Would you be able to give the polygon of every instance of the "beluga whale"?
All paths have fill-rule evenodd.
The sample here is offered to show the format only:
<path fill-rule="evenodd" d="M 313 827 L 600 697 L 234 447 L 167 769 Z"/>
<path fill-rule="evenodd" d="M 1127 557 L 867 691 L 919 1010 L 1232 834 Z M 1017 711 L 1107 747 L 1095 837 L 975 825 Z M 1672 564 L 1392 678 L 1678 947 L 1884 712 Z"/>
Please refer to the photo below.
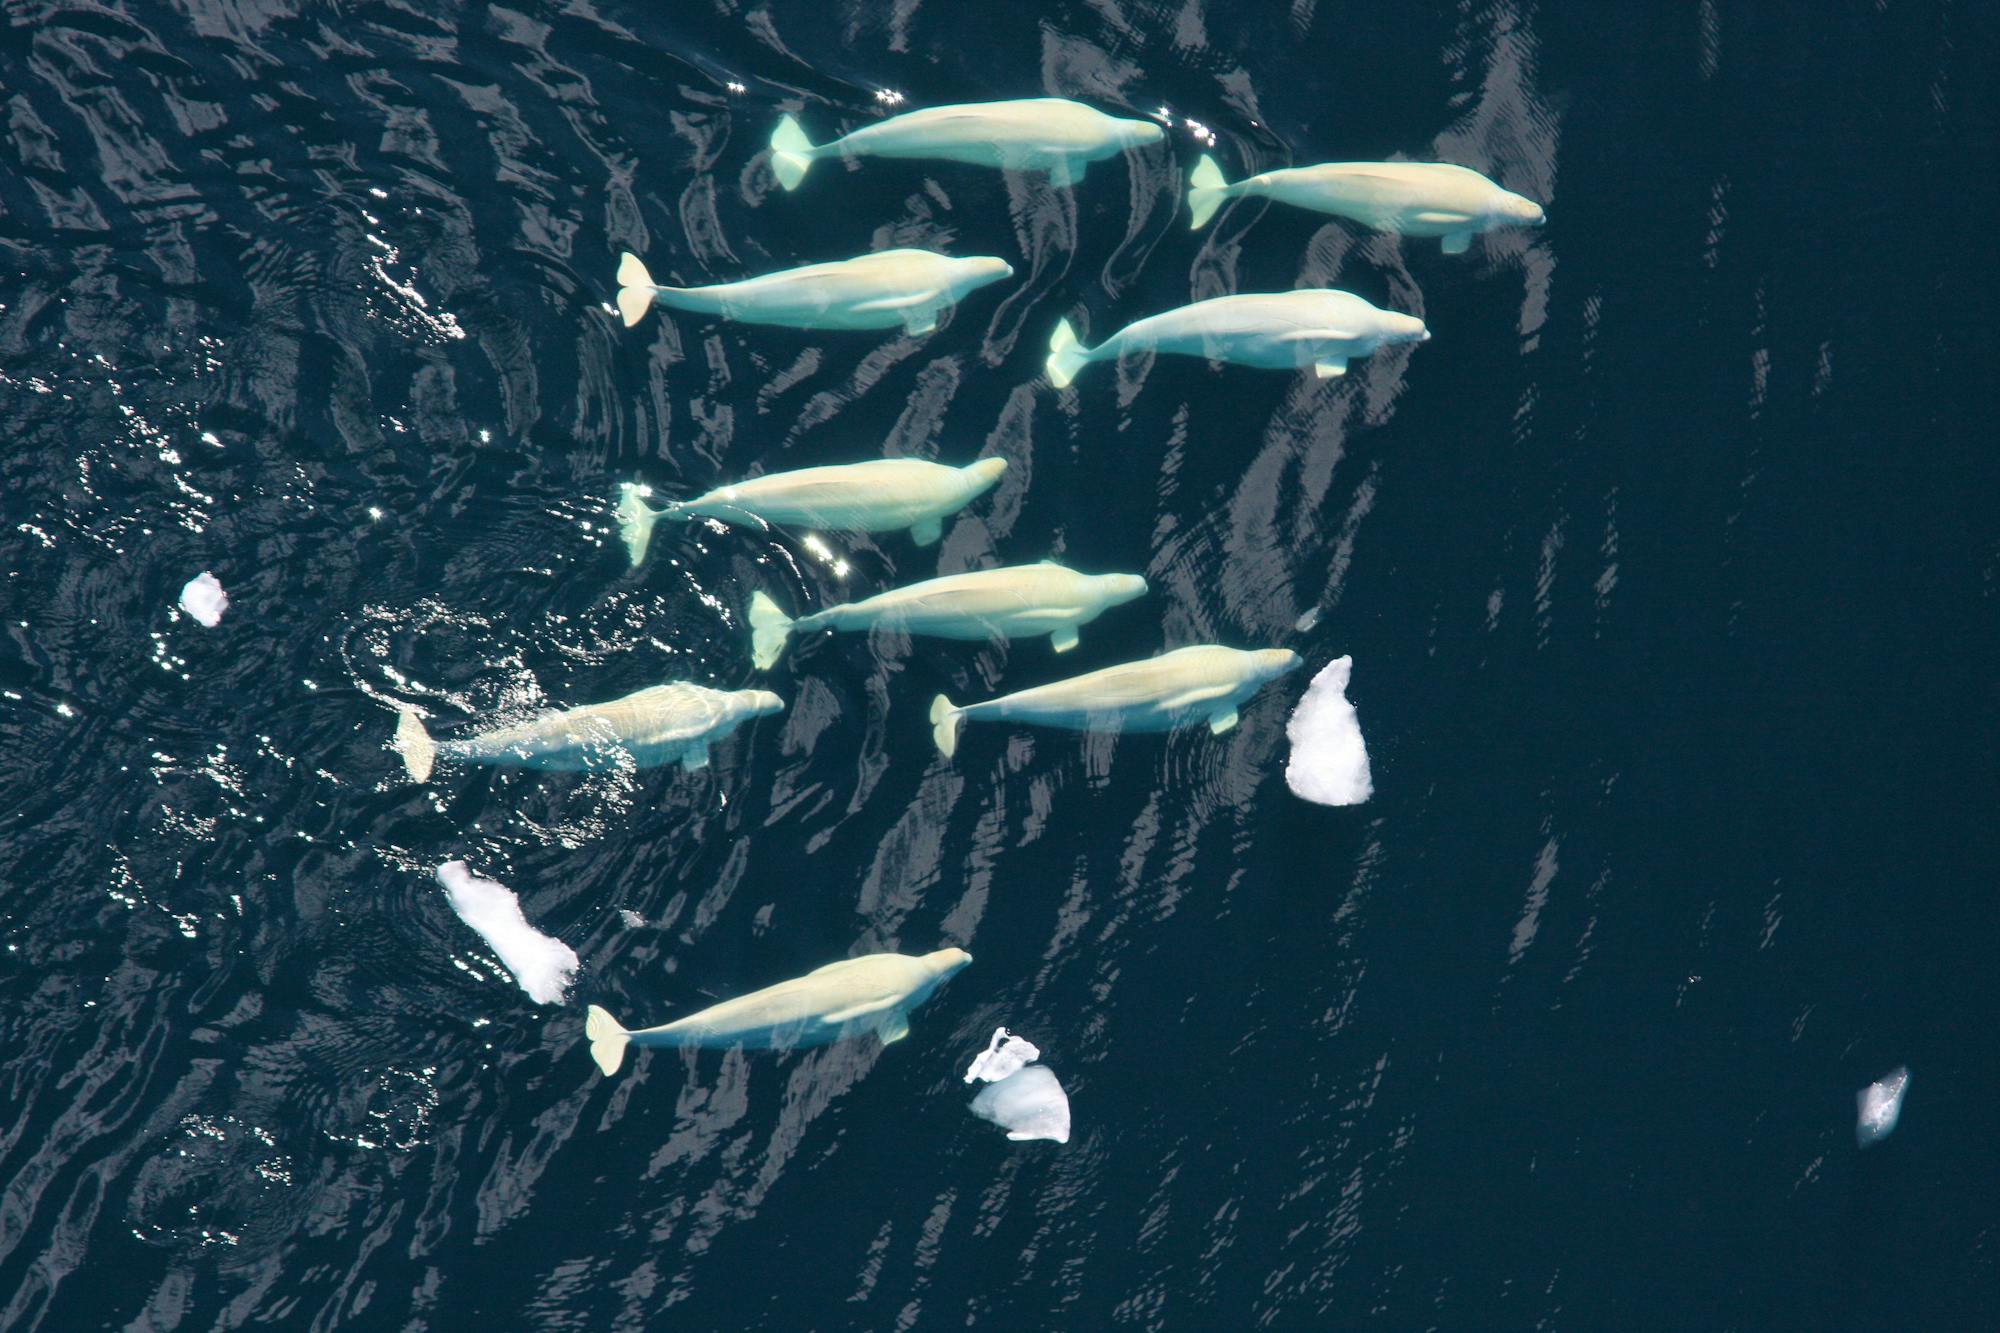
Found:
<path fill-rule="evenodd" d="M 936 746 L 947 759 L 954 755 L 961 726 L 967 721 L 1004 721 L 1077 730 L 1163 732 L 1204 720 L 1216 735 L 1236 726 L 1239 706 L 1262 685 L 1299 667 L 1301 658 L 1285 649 L 1240 650 L 1214 645 L 1196 645 L 962 707 L 940 693 L 929 711 Z"/>
<path fill-rule="evenodd" d="M 960 640 L 1049 636 L 1056 653 L 1076 647 L 1079 627 L 1093 620 L 1105 610 L 1144 595 L 1148 587 L 1143 577 L 1128 574 L 1086 575 L 1052 561 L 943 576 L 794 618 L 787 615 L 762 591 L 753 594 L 748 614 L 753 636 L 753 659 L 757 669 L 767 669 L 779 658 L 789 635 L 811 630 L 866 631 L 879 626 L 912 634 Z"/>
<path fill-rule="evenodd" d="M 1267 369 L 1313 368 L 1319 378 L 1343 375 L 1352 359 L 1366 356 L 1385 345 L 1426 341 L 1431 336 L 1421 318 L 1378 308 L 1359 296 L 1333 289 L 1309 289 L 1281 293 L 1232 295 L 1205 300 L 1135 321 L 1092 348 L 1081 344 L 1068 320 L 1060 322 L 1050 341 L 1046 370 L 1055 387 L 1066 387 L 1087 364 L 1142 350 L 1205 357 L 1211 360 Z"/>
<path fill-rule="evenodd" d="M 1115 118 L 1065 98 L 1036 98 L 951 105 L 908 112 L 862 128 L 823 144 L 813 145 L 794 116 L 786 115 L 770 140 L 773 173 L 784 190 L 796 190 L 814 162 L 826 159 L 872 157 L 946 161 L 1011 170 L 1041 170 L 1055 187 L 1064 188 L 1082 180 L 1089 165 L 1130 149 L 1163 141 L 1165 132 L 1153 121 Z"/>
<path fill-rule="evenodd" d="M 606 1077 L 618 1072 L 629 1046 L 780 1049 L 820 1046 L 874 1032 L 885 1045 L 908 1035 L 908 1014 L 973 959 L 964 949 L 946 948 L 920 956 L 878 952 L 833 963 L 805 975 L 718 1004 L 671 1023 L 629 1031 L 600 1006 L 588 1006 L 586 1025 L 591 1055 Z"/>
<path fill-rule="evenodd" d="M 643 561 L 656 522 L 708 518 L 739 526 L 800 526 L 815 530 L 879 533 L 908 529 L 918 546 L 938 542 L 944 520 L 990 489 L 1007 469 L 1006 459 L 991 456 L 958 468 L 915 459 L 889 459 L 776 472 L 718 488 L 658 510 L 645 503 L 649 488 L 629 483 L 622 486 L 617 519 L 634 568 Z"/>
<path fill-rule="evenodd" d="M 721 691 L 687 682 L 669 682 L 605 703 L 552 711 L 519 723 L 487 729 L 461 739 L 434 741 L 416 709 L 403 706 L 393 742 L 412 782 L 428 782 L 438 756 L 475 764 L 572 771 L 611 766 L 625 755 L 640 769 L 676 763 L 691 771 L 707 765 L 710 747 L 753 718 L 783 710 L 780 697 L 766 690 Z"/>
<path fill-rule="evenodd" d="M 1547 218 L 1541 205 L 1505 189 L 1475 170 L 1450 164 L 1399 162 L 1332 163 L 1272 170 L 1228 183 L 1212 157 L 1203 155 L 1189 179 L 1188 199 L 1193 230 L 1203 227 L 1222 203 L 1232 198 L 1260 197 L 1323 213 L 1343 217 L 1378 230 L 1407 236 L 1441 238 L 1443 254 L 1464 254 L 1475 234 L 1509 226 L 1541 226 Z"/>
<path fill-rule="evenodd" d="M 900 328 L 913 335 L 935 330 L 940 312 L 979 288 L 1012 276 L 1013 267 L 1001 258 L 986 256 L 956 258 L 917 248 L 898 248 L 832 262 L 818 263 L 731 283 L 694 287 L 655 285 L 644 263 L 629 251 L 623 254 L 617 273 L 617 305 L 626 328 L 638 324 L 655 302 L 670 308 L 737 321 L 812 330 L 862 330 Z"/>

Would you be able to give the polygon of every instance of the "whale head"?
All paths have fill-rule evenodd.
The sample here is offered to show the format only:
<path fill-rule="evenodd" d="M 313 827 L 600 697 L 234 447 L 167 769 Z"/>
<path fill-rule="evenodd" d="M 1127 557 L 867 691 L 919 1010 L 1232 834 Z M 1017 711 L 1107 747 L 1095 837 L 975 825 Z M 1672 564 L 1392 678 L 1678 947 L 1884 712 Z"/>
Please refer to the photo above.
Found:
<path fill-rule="evenodd" d="M 1006 458 L 991 457 L 978 460 L 959 469 L 966 482 L 969 496 L 976 496 L 991 488 L 1007 470 L 1008 464 Z"/>
<path fill-rule="evenodd" d="M 1489 210 L 1490 214 L 1497 220 L 1516 226 L 1543 226 L 1546 221 L 1546 213 L 1541 205 L 1518 194 L 1502 190 L 1497 192 L 1495 199 Z"/>
<path fill-rule="evenodd" d="M 1165 130 L 1158 124 L 1150 120 L 1127 119 L 1117 121 L 1119 139 L 1125 146 L 1137 148 L 1161 142 L 1165 139 Z"/>
<path fill-rule="evenodd" d="M 1012 265 L 1003 259 L 992 256 L 974 256 L 952 260 L 951 282 L 954 292 L 960 296 L 990 284 L 1010 278 L 1015 274 Z"/>
<path fill-rule="evenodd" d="M 1422 319 L 1401 312 L 1384 310 L 1380 312 L 1382 333 L 1380 339 L 1381 345 L 1393 345 L 1407 343 L 1420 343 L 1430 340 L 1430 333 Z"/>
<path fill-rule="evenodd" d="M 784 700 L 771 691 L 751 689 L 738 692 L 750 716 L 760 716 L 783 711 L 785 707 Z"/>
<path fill-rule="evenodd" d="M 1099 577 L 1098 586 L 1106 606 L 1120 605 L 1146 595 L 1149 589 L 1146 580 L 1141 576 L 1129 574 L 1112 574 Z"/>
<path fill-rule="evenodd" d="M 1251 655 L 1254 660 L 1253 670 L 1258 681 L 1266 681 L 1280 677 L 1298 668 L 1303 660 L 1298 653 L 1287 649 L 1267 649 L 1254 651 Z"/>
<path fill-rule="evenodd" d="M 949 947 L 923 955 L 923 961 L 942 978 L 950 976 L 973 961 L 972 955 L 960 948 Z"/>

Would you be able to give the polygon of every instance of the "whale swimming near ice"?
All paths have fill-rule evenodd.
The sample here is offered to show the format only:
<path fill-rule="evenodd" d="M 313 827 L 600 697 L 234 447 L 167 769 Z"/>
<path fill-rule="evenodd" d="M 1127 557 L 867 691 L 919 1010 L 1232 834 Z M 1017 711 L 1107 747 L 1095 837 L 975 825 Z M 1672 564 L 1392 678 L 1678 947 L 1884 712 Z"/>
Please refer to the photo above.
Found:
<path fill-rule="evenodd" d="M 720 1003 L 674 1022 L 639 1030 L 628 1030 L 598 1005 L 589 1006 L 586 1027 L 592 1056 L 607 1077 L 618 1072 L 629 1044 L 648 1047 L 793 1048 L 824 1045 L 874 1031 L 886 1045 L 907 1036 L 909 1012 L 926 1000 L 945 981 L 973 960 L 969 952 L 947 947 L 919 957 L 880 952 L 830 964 L 805 975 Z"/>
<path fill-rule="evenodd" d="M 773 173 L 785 191 L 797 189 L 814 162 L 826 159 L 870 157 L 939 160 L 1005 169 L 1043 171 L 1059 189 L 1080 181 L 1091 163 L 1164 139 L 1164 130 L 1153 121 L 1115 118 L 1065 98 L 1039 98 L 950 105 L 908 112 L 862 128 L 823 144 L 813 145 L 794 116 L 784 116 L 770 140 Z"/>
<path fill-rule="evenodd" d="M 942 521 L 991 488 L 1008 467 L 1005 459 L 993 456 L 958 468 L 914 459 L 890 459 L 772 473 L 722 487 L 657 511 L 645 503 L 647 488 L 632 484 L 622 486 L 617 518 L 633 567 L 642 563 L 656 522 L 709 518 L 742 526 L 801 526 L 820 531 L 887 532 L 909 529 L 917 545 L 932 545 L 942 536 Z"/>
<path fill-rule="evenodd" d="M 946 695 L 936 695 L 930 714 L 936 746 L 946 758 L 953 756 L 963 722 L 997 720 L 1078 730 L 1160 732 L 1203 720 L 1218 735 L 1237 725 L 1239 705 L 1265 683 L 1299 667 L 1301 658 L 1289 649 L 1240 650 L 1214 645 L 1196 645 L 966 706 L 955 705 Z"/>
<path fill-rule="evenodd" d="M 690 771 L 707 765 L 710 746 L 753 718 L 783 710 L 783 700 L 767 690 L 722 691 L 686 682 L 669 682 L 605 703 L 552 711 L 526 721 L 482 731 L 464 739 L 433 741 L 416 709 L 403 706 L 394 741 L 412 782 L 427 782 L 438 756 L 484 765 L 529 767 L 557 771 L 575 771 L 607 765 L 615 755 L 627 755 L 641 769 L 677 762 Z"/>
<path fill-rule="evenodd" d="M 1055 387 L 1066 387 L 1087 364 L 1142 350 L 1182 354 L 1266 369 L 1299 369 L 1310 365 L 1321 379 L 1344 374 L 1351 359 L 1366 356 L 1385 345 L 1427 341 L 1430 335 L 1421 318 L 1378 308 L 1359 296 L 1332 289 L 1309 289 L 1282 293 L 1233 295 L 1205 300 L 1135 321 L 1094 347 L 1082 346 L 1068 320 L 1061 321 L 1050 341 L 1046 370 Z"/>
<path fill-rule="evenodd" d="M 1416 237 L 1439 237 L 1445 254 L 1464 254 L 1473 235 L 1507 226 L 1541 226 L 1547 218 L 1541 205 L 1504 189 L 1477 171 L 1450 164 L 1395 162 L 1332 163 L 1272 170 L 1229 183 L 1212 157 L 1203 155 L 1189 179 L 1188 200 L 1194 229 L 1203 227 L 1222 203 L 1231 198 L 1260 197 L 1349 219 L 1382 231 Z"/>
<path fill-rule="evenodd" d="M 912 634 L 963 640 L 1049 636 L 1055 652 L 1065 652 L 1078 644 L 1078 629 L 1109 608 L 1146 594 L 1145 579 L 1129 574 L 1085 575 L 1052 561 L 943 576 L 794 618 L 788 616 L 762 591 L 754 594 L 749 607 L 754 664 L 766 670 L 779 658 L 789 635 L 811 630 L 864 631 L 880 626 Z"/>
<path fill-rule="evenodd" d="M 655 302 L 670 308 L 744 322 L 813 330 L 863 330 L 901 327 L 913 335 L 935 330 L 939 313 L 977 289 L 1012 276 L 1012 265 L 991 255 L 956 258 L 921 249 L 903 248 L 872 253 L 845 260 L 814 264 L 731 283 L 694 287 L 665 286 L 654 283 L 644 263 L 629 251 L 623 254 L 617 273 L 617 306 L 626 327 L 637 325 Z"/>

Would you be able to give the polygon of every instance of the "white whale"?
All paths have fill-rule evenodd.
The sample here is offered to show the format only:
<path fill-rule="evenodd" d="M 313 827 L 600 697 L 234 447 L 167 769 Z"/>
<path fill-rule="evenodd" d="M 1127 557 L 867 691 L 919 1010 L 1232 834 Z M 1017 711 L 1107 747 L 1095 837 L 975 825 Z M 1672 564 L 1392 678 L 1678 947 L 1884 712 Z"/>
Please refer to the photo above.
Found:
<path fill-rule="evenodd" d="M 802 526 L 821 531 L 891 532 L 908 528 L 918 546 L 940 540 L 943 521 L 992 487 L 1008 467 L 1006 460 L 995 456 L 959 468 L 908 458 L 816 467 L 772 473 L 711 490 L 698 497 L 656 511 L 643 501 L 649 489 L 633 484 L 622 485 L 617 517 L 633 567 L 643 562 L 654 525 L 662 519 L 675 523 L 703 517 L 741 526 Z"/>
<path fill-rule="evenodd" d="M 837 157 L 874 157 L 947 161 L 1012 170 L 1045 171 L 1053 185 L 1064 188 L 1083 178 L 1089 164 L 1164 138 L 1164 130 L 1152 121 L 1115 118 L 1068 99 L 1038 98 L 952 105 L 913 111 L 873 124 L 821 145 L 812 144 L 795 118 L 787 114 L 780 122 L 771 139 L 773 173 L 785 191 L 796 190 L 814 161 Z"/>
<path fill-rule="evenodd" d="M 1300 657 L 1289 649 L 1239 650 L 1213 645 L 1198 645 L 1175 650 L 1150 659 L 1118 665 L 962 708 L 938 694 L 930 711 L 935 743 L 945 758 L 954 755 L 960 728 L 965 721 L 999 720 L 1080 730 L 1164 732 L 1204 718 L 1216 735 L 1228 731 L 1238 722 L 1238 705 L 1265 683 L 1300 666 Z"/>
<path fill-rule="evenodd" d="M 1312 366 L 1320 379 L 1344 374 L 1351 359 L 1367 356 L 1383 345 L 1429 340 L 1424 321 L 1404 313 L 1379 309 L 1362 298 L 1339 290 L 1311 289 L 1271 294 L 1241 294 L 1205 300 L 1136 321 L 1092 348 L 1081 345 L 1067 319 L 1060 323 L 1051 339 L 1046 369 L 1056 388 L 1067 386 L 1086 364 L 1142 350 L 1189 355 L 1260 368 L 1295 369 Z"/>
<path fill-rule="evenodd" d="M 716 1005 L 674 1022 L 640 1030 L 627 1030 L 598 1005 L 589 1006 L 585 1025 L 592 1056 L 606 1077 L 619 1071 L 629 1044 L 648 1047 L 791 1048 L 825 1045 L 873 1031 L 886 1045 L 907 1036 L 909 1012 L 929 998 L 938 986 L 973 960 L 969 952 L 949 947 L 919 957 L 890 953 L 870 954 L 830 964 L 806 975 Z"/>
<path fill-rule="evenodd" d="M 1136 574 L 1085 575 L 1051 561 L 939 577 L 792 619 L 763 592 L 754 593 L 749 609 L 755 666 L 767 670 L 782 653 L 788 635 L 809 630 L 864 631 L 881 626 L 913 634 L 960 640 L 1049 636 L 1055 652 L 1065 652 L 1078 644 L 1078 627 L 1093 620 L 1106 609 L 1144 595 L 1148 584 Z"/>
<path fill-rule="evenodd" d="M 427 782 L 438 756 L 485 765 L 574 771 L 603 766 L 616 754 L 628 755 L 639 768 L 677 762 L 690 771 L 707 765 L 710 746 L 755 717 L 783 710 L 780 697 L 766 690 L 719 691 L 687 682 L 670 682 L 610 702 L 555 711 L 515 724 L 494 728 L 463 739 L 434 742 L 415 709 L 403 707 L 394 742 L 412 782 Z"/>
<path fill-rule="evenodd" d="M 1474 234 L 1506 226 L 1541 226 L 1546 220 L 1541 205 L 1504 189 L 1477 171 L 1450 164 L 1392 162 L 1334 163 L 1272 170 L 1231 184 L 1211 157 L 1204 155 L 1191 175 L 1188 193 L 1192 228 L 1201 229 L 1225 200 L 1242 197 L 1263 197 L 1306 209 L 1347 218 L 1379 230 L 1413 237 L 1441 237 L 1444 254 L 1464 254 Z"/>
<path fill-rule="evenodd" d="M 956 258 L 921 249 L 901 248 L 801 267 L 732 283 L 686 288 L 654 284 L 644 263 L 626 251 L 617 272 L 617 305 L 626 327 L 636 326 L 655 302 L 671 308 L 745 322 L 818 330 L 861 330 L 900 327 L 915 335 L 935 329 L 939 313 L 971 292 L 1013 275 L 1012 266 L 1000 258 L 987 256 Z"/>

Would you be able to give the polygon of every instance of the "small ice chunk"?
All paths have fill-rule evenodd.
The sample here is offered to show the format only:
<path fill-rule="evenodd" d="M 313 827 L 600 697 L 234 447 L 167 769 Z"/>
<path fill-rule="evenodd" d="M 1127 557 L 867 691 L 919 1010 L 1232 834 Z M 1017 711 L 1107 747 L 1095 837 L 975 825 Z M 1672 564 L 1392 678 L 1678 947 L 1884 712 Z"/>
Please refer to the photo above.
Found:
<path fill-rule="evenodd" d="M 1286 771 L 1287 784 L 1295 794 L 1308 801 L 1331 806 L 1353 805 L 1366 801 L 1373 792 L 1370 766 L 1356 711 L 1345 695 L 1353 662 L 1349 655 L 1333 660 L 1314 677 L 1287 724 L 1287 733 L 1292 748 Z"/>
<path fill-rule="evenodd" d="M 1909 1080 L 1909 1071 L 1906 1066 L 1898 1068 L 1856 1094 L 1858 1112 L 1856 1128 L 1857 1144 L 1865 1149 L 1889 1136 L 1896 1127 Z"/>
<path fill-rule="evenodd" d="M 990 1083 L 1004 1079 L 1040 1057 L 1039 1049 L 1022 1037 L 1011 1033 L 1003 1026 L 996 1029 L 985 1051 L 978 1055 L 967 1069 L 963 1079 L 967 1084 L 981 1079 Z"/>
<path fill-rule="evenodd" d="M 645 923 L 644 918 L 638 913 L 630 909 L 619 909 L 619 914 L 624 924 L 629 928 L 635 929 L 643 927 Z"/>
<path fill-rule="evenodd" d="M 1070 1113 L 1068 1099 L 1055 1075 L 1044 1066 L 1030 1065 L 982 1089 L 969 1105 L 974 1114 L 1007 1130 L 1009 1140 L 1023 1141 L 1047 1139 L 1066 1144 L 1070 1131 Z"/>
<path fill-rule="evenodd" d="M 525 920 L 516 895 L 500 883 L 473 876 L 464 861 L 450 861 L 435 872 L 456 914 L 486 940 L 526 993 L 538 1004 L 560 1003 L 579 965 L 578 956 L 565 944 L 538 931 Z"/>
<path fill-rule="evenodd" d="M 226 592 L 211 572 L 204 571 L 185 585 L 180 593 L 179 607 L 202 625 L 211 628 L 218 625 L 229 604 Z"/>

